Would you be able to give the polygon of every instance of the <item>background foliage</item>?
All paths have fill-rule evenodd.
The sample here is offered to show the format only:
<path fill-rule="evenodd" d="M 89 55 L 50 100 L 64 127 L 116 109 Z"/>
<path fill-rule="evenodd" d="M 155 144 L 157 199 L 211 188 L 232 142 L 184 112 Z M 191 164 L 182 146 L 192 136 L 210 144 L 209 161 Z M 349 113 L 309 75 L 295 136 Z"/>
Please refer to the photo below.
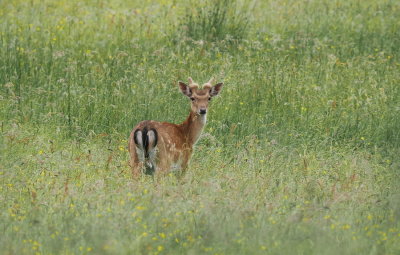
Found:
<path fill-rule="evenodd" d="M 400 81 L 400 5 L 398 1 L 341 1 L 273 1 L 177 1 L 160 0 L 154 1 L 91 0 L 83 1 L 0 1 L 0 114 L 1 120 L 0 203 L 2 207 L 0 226 L 4 234 L 0 238 L 4 254 L 39 253 L 48 254 L 129 253 L 294 254 L 394 254 L 399 253 L 399 205 Z M 212 102 L 207 127 L 196 149 L 189 173 L 181 180 L 172 175 L 155 184 L 148 176 L 137 182 L 131 180 L 127 163 L 126 140 L 133 126 L 141 120 L 152 119 L 177 123 L 184 120 L 189 109 L 187 100 L 179 93 L 176 83 L 190 76 L 201 84 L 212 76 L 225 83 L 222 95 Z"/>

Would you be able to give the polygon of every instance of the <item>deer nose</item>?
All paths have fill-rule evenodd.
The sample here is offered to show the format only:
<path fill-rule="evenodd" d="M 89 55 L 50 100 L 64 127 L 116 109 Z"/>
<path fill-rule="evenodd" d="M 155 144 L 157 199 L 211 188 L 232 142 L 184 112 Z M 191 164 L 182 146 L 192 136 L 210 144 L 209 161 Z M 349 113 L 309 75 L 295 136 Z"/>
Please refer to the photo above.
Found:
<path fill-rule="evenodd" d="M 206 114 L 207 110 L 205 109 L 200 109 L 200 114 Z"/>

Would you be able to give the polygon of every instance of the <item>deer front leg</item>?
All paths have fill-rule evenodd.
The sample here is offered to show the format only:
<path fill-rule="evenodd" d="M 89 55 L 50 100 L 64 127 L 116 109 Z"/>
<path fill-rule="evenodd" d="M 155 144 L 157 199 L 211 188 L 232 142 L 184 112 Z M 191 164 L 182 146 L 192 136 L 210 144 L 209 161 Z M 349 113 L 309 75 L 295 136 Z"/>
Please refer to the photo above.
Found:
<path fill-rule="evenodd" d="M 177 173 L 177 177 L 180 179 L 184 177 L 188 169 L 189 164 L 191 156 L 191 154 L 192 150 L 188 150 L 186 154 L 187 155 L 184 155 L 182 162 L 180 166 L 179 172 Z"/>

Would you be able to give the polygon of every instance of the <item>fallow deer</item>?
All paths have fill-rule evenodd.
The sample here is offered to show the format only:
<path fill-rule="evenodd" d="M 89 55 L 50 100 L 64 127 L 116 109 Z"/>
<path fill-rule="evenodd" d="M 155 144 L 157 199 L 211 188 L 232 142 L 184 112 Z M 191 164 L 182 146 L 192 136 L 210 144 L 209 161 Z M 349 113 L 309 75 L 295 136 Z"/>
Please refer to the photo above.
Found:
<path fill-rule="evenodd" d="M 179 81 L 180 91 L 191 100 L 191 107 L 189 115 L 183 123 L 177 124 L 148 120 L 140 122 L 133 130 L 130 135 L 129 142 L 130 164 L 134 177 L 138 177 L 143 171 L 147 174 L 160 173 L 166 173 L 173 168 L 179 168 L 185 173 L 192 154 L 194 145 L 196 144 L 205 125 L 208 106 L 211 98 L 218 95 L 222 89 L 223 83 L 219 83 L 213 86 L 212 79 L 199 88 L 199 85 L 193 82 L 192 78 L 189 78 L 189 85 Z"/>

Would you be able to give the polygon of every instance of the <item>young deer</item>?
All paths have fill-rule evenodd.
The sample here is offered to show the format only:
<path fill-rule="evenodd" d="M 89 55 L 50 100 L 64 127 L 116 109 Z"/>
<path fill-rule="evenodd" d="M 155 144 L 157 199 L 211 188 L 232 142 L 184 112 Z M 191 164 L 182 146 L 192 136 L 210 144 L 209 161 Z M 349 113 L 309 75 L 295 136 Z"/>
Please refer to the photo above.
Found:
<path fill-rule="evenodd" d="M 223 83 L 219 83 L 213 86 L 211 83 L 213 79 L 203 85 L 202 89 L 189 77 L 189 85 L 179 81 L 180 91 L 191 100 L 191 108 L 188 118 L 182 123 L 177 125 L 172 123 L 152 121 L 152 120 L 140 122 L 133 130 L 130 135 L 129 142 L 130 163 L 134 177 L 138 177 L 144 168 L 146 174 L 161 173 L 166 173 L 172 168 L 180 168 L 183 172 L 186 170 L 193 151 L 193 147 L 199 138 L 205 124 L 208 105 L 211 98 L 218 95 L 222 89 Z"/>

